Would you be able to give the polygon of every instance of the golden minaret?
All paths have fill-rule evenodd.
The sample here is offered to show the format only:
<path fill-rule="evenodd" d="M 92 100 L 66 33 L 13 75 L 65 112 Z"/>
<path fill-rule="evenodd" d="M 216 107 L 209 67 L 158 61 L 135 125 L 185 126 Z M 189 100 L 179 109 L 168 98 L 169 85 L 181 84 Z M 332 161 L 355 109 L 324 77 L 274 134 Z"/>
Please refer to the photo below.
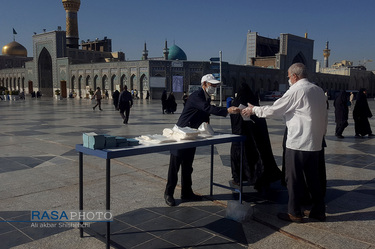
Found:
<path fill-rule="evenodd" d="M 67 47 L 72 48 L 77 48 L 77 50 L 79 46 L 78 42 L 79 38 L 78 31 L 78 22 L 77 13 L 80 7 L 80 0 L 62 0 L 63 5 L 66 12 L 66 39 Z"/>

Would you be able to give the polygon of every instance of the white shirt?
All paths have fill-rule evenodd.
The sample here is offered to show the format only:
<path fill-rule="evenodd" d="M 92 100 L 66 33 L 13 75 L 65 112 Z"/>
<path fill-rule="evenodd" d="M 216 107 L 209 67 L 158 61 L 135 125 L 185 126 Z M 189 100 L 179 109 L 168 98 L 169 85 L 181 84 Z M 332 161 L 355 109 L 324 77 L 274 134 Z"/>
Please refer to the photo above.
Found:
<path fill-rule="evenodd" d="M 287 136 L 286 147 L 290 149 L 304 151 L 320 151 L 322 148 L 322 141 L 327 129 L 327 114 L 326 97 L 323 90 L 319 87 L 305 79 L 301 79 L 291 86 L 287 92 L 271 106 L 254 106 L 253 111 L 256 116 L 261 117 L 277 117 L 284 116 L 288 130 Z"/>

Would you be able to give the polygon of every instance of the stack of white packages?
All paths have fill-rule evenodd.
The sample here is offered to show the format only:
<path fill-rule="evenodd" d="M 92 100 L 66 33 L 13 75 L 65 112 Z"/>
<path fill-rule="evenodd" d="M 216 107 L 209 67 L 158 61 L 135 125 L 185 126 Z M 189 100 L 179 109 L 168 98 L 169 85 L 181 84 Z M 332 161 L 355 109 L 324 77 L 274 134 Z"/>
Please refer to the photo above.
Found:
<path fill-rule="evenodd" d="M 162 143 L 175 142 L 176 140 L 172 139 L 174 138 L 163 136 L 165 135 L 154 134 L 156 135 L 143 135 L 137 138 L 142 144 L 158 144 Z"/>
<path fill-rule="evenodd" d="M 168 129 L 164 129 L 163 131 L 163 135 L 168 136 L 168 135 L 172 137 L 177 141 L 184 140 L 192 140 L 196 139 L 200 132 L 196 129 L 195 129 L 188 127 L 179 127 L 176 125 L 175 125 L 172 130 Z"/>
<path fill-rule="evenodd" d="M 201 125 L 203 126 L 199 129 L 201 130 L 191 128 L 189 127 L 178 127 L 176 124 L 172 129 L 166 128 L 164 129 L 162 135 L 157 134 L 151 135 L 143 135 L 139 137 L 136 138 L 140 143 L 145 144 L 158 144 L 165 143 L 174 142 L 182 140 L 193 140 L 197 139 L 198 135 L 201 135 L 203 137 L 212 136 L 214 133 L 211 127 L 206 123 Z"/>

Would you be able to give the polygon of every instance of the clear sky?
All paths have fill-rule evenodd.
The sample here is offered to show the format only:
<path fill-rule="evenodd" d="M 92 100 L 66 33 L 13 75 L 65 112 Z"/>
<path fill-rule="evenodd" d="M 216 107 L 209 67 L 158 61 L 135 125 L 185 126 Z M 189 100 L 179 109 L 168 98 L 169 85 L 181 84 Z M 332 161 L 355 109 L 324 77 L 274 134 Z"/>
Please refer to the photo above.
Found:
<path fill-rule="evenodd" d="M 165 41 L 168 40 L 168 46 L 175 44 L 182 48 L 187 55 L 188 60 L 207 61 L 210 57 L 219 57 L 219 51 L 222 51 L 224 61 L 235 64 L 245 64 L 246 52 L 245 43 L 248 30 L 255 31 L 264 37 L 275 38 L 279 37 L 280 33 L 289 33 L 303 37 L 307 31 L 308 38 L 314 40 L 314 59 L 323 63 L 323 51 L 327 40 L 331 51 L 329 66 L 337 61 L 346 60 L 353 61 L 354 65 L 365 63 L 369 70 L 375 70 L 375 1 L 371 0 L 342 0 L 338 1 L 326 0 L 315 0 L 311 1 L 299 0 L 188 0 L 81 0 L 81 6 L 78 13 L 79 33 L 80 40 L 93 40 L 97 38 L 102 39 L 106 36 L 112 40 L 113 51 L 124 51 L 127 60 L 136 60 L 141 59 L 144 42 L 146 42 L 150 57 L 161 57 Z M 0 46 L 2 47 L 13 40 L 12 28 L 17 31 L 16 41 L 25 46 L 28 51 L 28 56 L 32 56 L 32 36 L 34 32 L 42 33 L 44 28 L 48 31 L 56 30 L 59 25 L 65 30 L 65 12 L 61 0 L 18 0 L 14 1 L 3 1 L 1 5 L 0 26 Z M 372 59 L 374 62 L 365 62 Z"/>

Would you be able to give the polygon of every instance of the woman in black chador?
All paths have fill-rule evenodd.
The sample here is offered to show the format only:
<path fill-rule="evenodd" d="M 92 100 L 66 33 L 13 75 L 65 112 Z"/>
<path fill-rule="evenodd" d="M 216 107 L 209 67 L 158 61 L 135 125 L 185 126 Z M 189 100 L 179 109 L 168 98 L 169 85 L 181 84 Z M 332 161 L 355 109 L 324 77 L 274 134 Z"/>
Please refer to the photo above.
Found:
<path fill-rule="evenodd" d="M 349 110 L 348 105 L 348 97 L 346 91 L 342 90 L 339 94 L 334 101 L 335 112 L 335 116 L 336 128 L 335 133 L 336 137 L 340 138 L 344 138 L 344 136 L 342 136 L 342 134 L 344 130 L 348 125 L 348 114 Z"/>
<path fill-rule="evenodd" d="M 366 94 L 366 89 L 362 87 L 359 91 L 353 112 L 353 116 L 355 125 L 355 136 L 358 137 L 362 137 L 366 135 L 370 137 L 375 136 L 372 132 L 368 119 L 372 117 L 372 114 L 368 104 Z"/>
<path fill-rule="evenodd" d="M 166 101 L 167 102 L 166 105 L 166 113 L 170 114 L 171 112 L 173 115 L 175 111 L 176 113 L 177 105 L 173 91 L 172 93 L 171 91 Z"/>
<path fill-rule="evenodd" d="M 267 124 L 265 119 L 252 116 L 250 121 L 244 121 L 240 114 L 230 114 L 231 121 L 232 133 L 234 134 L 245 135 L 247 138 L 244 144 L 243 171 L 243 181 L 247 181 L 259 191 L 261 191 L 268 188 L 271 183 L 280 179 L 281 177 L 281 172 L 276 163 L 273 154 L 268 131 Z M 248 85 L 246 83 L 242 83 L 235 98 L 232 103 L 232 105 L 237 107 L 241 104 L 247 106 L 248 103 L 259 106 L 259 102 Z M 235 185 L 239 185 L 240 179 L 240 142 L 233 142 L 231 148 L 231 164 L 233 183 Z"/>

